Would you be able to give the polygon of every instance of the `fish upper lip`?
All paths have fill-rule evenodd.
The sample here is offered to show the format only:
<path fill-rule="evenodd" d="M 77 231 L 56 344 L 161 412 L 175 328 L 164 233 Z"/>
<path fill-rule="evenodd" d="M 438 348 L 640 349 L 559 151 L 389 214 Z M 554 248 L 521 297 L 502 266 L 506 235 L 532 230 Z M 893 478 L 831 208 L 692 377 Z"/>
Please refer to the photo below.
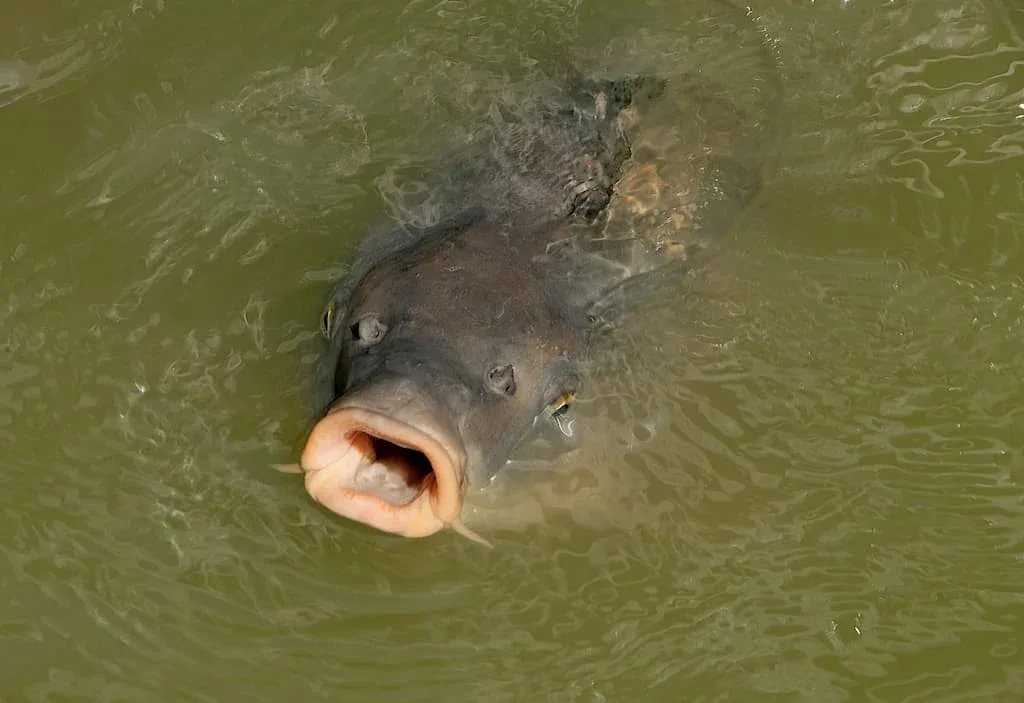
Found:
<path fill-rule="evenodd" d="M 372 408 L 360 403 L 343 401 L 332 408 L 314 427 L 303 450 L 300 463 L 304 472 L 307 492 L 316 500 L 335 513 L 387 532 L 413 537 L 428 536 L 457 521 L 461 512 L 465 474 L 465 453 L 458 438 L 448 437 L 441 429 L 389 409 Z M 389 501 L 377 492 L 359 486 L 361 470 L 373 469 L 386 480 L 393 475 L 416 471 L 410 460 L 400 456 L 384 460 L 376 454 L 383 444 L 421 454 L 429 464 L 429 473 L 421 478 L 419 485 L 408 487 L 416 493 L 408 502 L 398 503 Z"/>

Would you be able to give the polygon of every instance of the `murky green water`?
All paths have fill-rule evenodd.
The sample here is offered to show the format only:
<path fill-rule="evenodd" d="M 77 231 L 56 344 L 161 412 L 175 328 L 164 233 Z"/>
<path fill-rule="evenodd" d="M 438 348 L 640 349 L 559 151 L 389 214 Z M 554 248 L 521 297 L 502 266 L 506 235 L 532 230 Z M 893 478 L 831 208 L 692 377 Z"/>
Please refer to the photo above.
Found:
<path fill-rule="evenodd" d="M 448 533 L 419 542 L 394 538 L 341 522 L 310 502 L 295 477 L 274 473 L 268 463 L 292 460 L 310 420 L 318 309 L 361 232 L 384 216 L 405 164 L 429 156 L 448 126 L 465 121 L 492 86 L 562 47 L 598 47 L 635 18 L 667 28 L 694 15 L 685 2 L 634 11 L 632 2 L 187 3 L 150 0 L 43 3 L 8 0 L 0 11 L 0 584 L 0 700 L 5 701 L 866 701 L 1019 701 L 1024 694 L 1024 382 L 1024 15 L 1015 1 L 757 3 L 753 10 L 779 50 L 786 93 L 783 161 L 764 195 L 703 271 L 638 309 L 620 332 L 580 404 L 581 447 L 497 494 L 488 551 Z"/>

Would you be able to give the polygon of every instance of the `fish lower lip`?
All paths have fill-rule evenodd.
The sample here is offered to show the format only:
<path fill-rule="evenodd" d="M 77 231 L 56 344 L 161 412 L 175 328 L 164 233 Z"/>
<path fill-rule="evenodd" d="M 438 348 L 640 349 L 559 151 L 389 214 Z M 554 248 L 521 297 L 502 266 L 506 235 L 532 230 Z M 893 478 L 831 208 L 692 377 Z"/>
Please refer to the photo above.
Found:
<path fill-rule="evenodd" d="M 332 411 L 315 425 L 302 454 L 301 465 L 304 471 L 307 491 L 314 499 L 338 514 L 385 531 L 410 536 L 427 536 L 458 520 L 461 511 L 464 462 L 460 448 L 439 438 L 428 430 L 384 413 L 353 406 L 343 406 Z"/>

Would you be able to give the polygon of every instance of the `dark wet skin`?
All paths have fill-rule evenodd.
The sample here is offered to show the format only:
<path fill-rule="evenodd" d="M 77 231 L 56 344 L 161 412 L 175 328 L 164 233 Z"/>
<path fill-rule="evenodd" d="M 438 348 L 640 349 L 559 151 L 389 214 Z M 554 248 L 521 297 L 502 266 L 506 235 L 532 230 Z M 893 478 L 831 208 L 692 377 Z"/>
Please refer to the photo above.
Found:
<path fill-rule="evenodd" d="M 626 211 L 642 216 L 653 208 L 663 185 L 654 165 L 630 163 L 629 131 L 643 105 L 659 98 L 665 81 L 632 77 L 617 81 L 579 82 L 563 101 L 526 112 L 521 133 L 512 119 L 509 143 L 467 174 L 482 187 L 469 187 L 456 213 L 433 228 L 403 233 L 402 244 L 383 251 L 369 244 L 328 305 L 323 330 L 337 352 L 334 401 L 305 444 L 301 465 L 309 494 L 336 513 L 392 533 L 424 537 L 447 526 L 466 531 L 459 517 L 467 486 L 486 483 L 535 425 L 565 411 L 576 394 L 593 324 L 592 309 L 612 287 L 680 253 L 656 240 L 629 241 L 629 257 L 602 245 L 611 213 Z M 749 188 L 735 199 L 746 202 L 756 189 Z M 680 230 L 693 229 L 695 220 L 682 223 Z"/>
<path fill-rule="evenodd" d="M 569 272 L 566 262 L 551 261 L 546 255 L 542 233 L 521 232 L 512 237 L 504 226 L 481 218 L 457 223 L 451 232 L 430 237 L 369 273 L 356 289 L 347 309 L 349 327 L 369 319 L 386 332 L 372 346 L 356 339 L 349 329 L 337 370 L 341 395 L 387 374 L 411 380 L 453 419 L 467 449 L 473 478 L 483 479 L 494 472 L 541 411 L 577 391 L 576 365 L 586 341 L 585 311 L 568 305 L 564 291 Z"/>

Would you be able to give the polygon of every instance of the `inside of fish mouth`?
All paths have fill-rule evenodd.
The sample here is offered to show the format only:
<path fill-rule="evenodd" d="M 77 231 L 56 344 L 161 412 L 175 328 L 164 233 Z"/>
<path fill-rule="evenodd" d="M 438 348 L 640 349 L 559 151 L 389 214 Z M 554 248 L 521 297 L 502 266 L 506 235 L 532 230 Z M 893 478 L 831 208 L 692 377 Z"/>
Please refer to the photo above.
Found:
<path fill-rule="evenodd" d="M 427 479 L 434 470 L 429 458 L 416 448 L 404 446 L 365 431 L 354 431 L 348 437 L 350 444 L 361 451 L 360 461 L 352 475 L 351 488 L 365 494 L 373 495 L 396 507 L 408 505 L 422 493 Z"/>

